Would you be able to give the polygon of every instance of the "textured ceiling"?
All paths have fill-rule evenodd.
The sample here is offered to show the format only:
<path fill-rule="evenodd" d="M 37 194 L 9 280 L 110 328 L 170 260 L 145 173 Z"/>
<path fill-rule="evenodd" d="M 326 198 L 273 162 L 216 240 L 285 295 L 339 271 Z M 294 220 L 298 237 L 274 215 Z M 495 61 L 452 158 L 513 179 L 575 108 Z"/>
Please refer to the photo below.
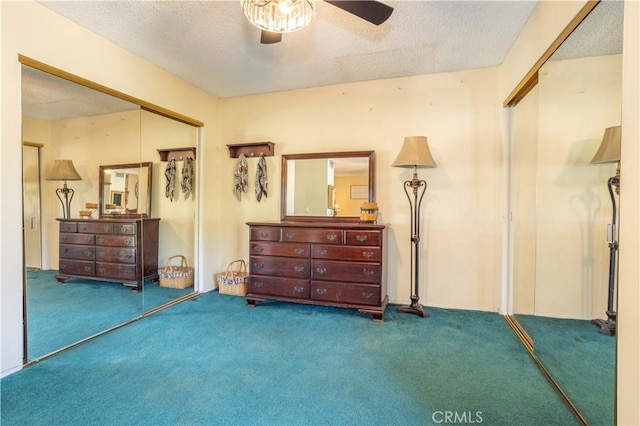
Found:
<path fill-rule="evenodd" d="M 496 66 L 501 64 L 535 6 L 535 1 L 384 1 L 395 9 L 389 20 L 379 26 L 372 25 L 322 1 L 318 0 L 316 17 L 308 27 L 296 33 L 285 34 L 281 43 L 266 46 L 259 43 L 260 31 L 247 22 L 240 7 L 240 1 L 41 1 L 43 5 L 162 68 L 219 97 L 231 97 L 327 85 Z M 49 120 L 99 114 L 137 108 L 132 105 L 97 93 L 23 67 L 23 112 L 28 115 Z M 554 59 L 621 52 L 622 17 L 623 1 L 606 0 L 600 3 L 555 55 Z M 55 94 L 56 87 L 61 88 L 59 96 Z"/>
<path fill-rule="evenodd" d="M 320 0 L 317 3 L 316 17 L 308 27 L 295 33 L 285 34 L 281 43 L 263 46 L 259 42 L 260 31 L 246 21 L 238 0 L 228 1 L 41 1 L 45 6 L 170 72 L 219 97 L 231 97 L 335 84 L 494 66 L 500 65 L 535 6 L 535 1 L 384 1 L 395 9 L 389 20 L 378 27 Z"/>

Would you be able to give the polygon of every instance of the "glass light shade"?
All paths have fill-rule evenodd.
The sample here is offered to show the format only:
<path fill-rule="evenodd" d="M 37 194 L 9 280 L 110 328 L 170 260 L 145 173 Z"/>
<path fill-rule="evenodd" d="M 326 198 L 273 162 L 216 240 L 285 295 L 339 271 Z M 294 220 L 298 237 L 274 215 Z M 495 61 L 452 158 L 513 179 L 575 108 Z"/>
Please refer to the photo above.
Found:
<path fill-rule="evenodd" d="M 70 180 L 81 180 L 81 177 L 75 168 L 71 160 L 54 160 L 54 164 L 51 171 L 46 179 L 49 180 L 67 181 Z"/>
<path fill-rule="evenodd" d="M 276 33 L 284 33 L 293 32 L 302 29 L 310 23 L 315 14 L 315 0 L 241 0 L 242 7 L 246 18 L 254 25 L 263 30 Z"/>
<path fill-rule="evenodd" d="M 435 168 L 437 165 L 430 152 L 426 136 L 410 136 L 405 138 L 400 152 L 395 160 L 391 165 L 395 167 L 420 167 Z"/>
<path fill-rule="evenodd" d="M 605 129 L 605 132 L 601 143 L 596 153 L 590 163 L 593 164 L 607 163 L 620 161 L 621 153 L 620 155 L 621 147 L 621 126 L 613 126 Z"/>

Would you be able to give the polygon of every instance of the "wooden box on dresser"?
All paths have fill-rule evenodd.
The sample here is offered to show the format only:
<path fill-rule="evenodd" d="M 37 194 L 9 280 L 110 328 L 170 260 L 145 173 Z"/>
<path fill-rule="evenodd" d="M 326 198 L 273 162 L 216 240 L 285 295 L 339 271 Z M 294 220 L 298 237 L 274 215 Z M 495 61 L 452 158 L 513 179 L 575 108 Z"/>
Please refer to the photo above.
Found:
<path fill-rule="evenodd" d="M 159 219 L 57 219 L 59 223 L 59 274 L 55 276 L 60 283 L 72 277 L 102 281 L 119 282 L 138 291 L 142 290 L 144 280 L 158 280 L 158 259 Z"/>
<path fill-rule="evenodd" d="M 386 225 L 351 223 L 264 222 L 249 222 L 250 232 L 250 255 L 249 270 L 250 276 L 247 302 L 251 308 L 258 302 L 270 299 L 283 301 L 358 309 L 362 313 L 371 314 L 374 321 L 382 322 L 388 301 L 386 279 L 385 243 Z"/>

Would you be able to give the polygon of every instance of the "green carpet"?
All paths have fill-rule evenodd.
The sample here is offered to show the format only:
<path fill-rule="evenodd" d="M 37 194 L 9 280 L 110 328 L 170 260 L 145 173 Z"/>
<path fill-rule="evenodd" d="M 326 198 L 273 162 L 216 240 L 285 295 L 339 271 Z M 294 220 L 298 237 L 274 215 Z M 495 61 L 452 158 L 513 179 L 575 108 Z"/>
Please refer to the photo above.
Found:
<path fill-rule="evenodd" d="M 431 318 L 396 313 L 394 307 L 388 307 L 384 323 L 378 324 L 353 310 L 269 302 L 249 310 L 243 298 L 211 292 L 181 303 L 17 372 L 1 381 L 1 425 L 329 425 L 421 425 L 442 424 L 445 417 L 488 425 L 567 425 L 578 424 L 529 357 L 503 318 L 495 313 L 430 308 Z"/>
<path fill-rule="evenodd" d="M 29 359 L 34 359 L 107 329 L 142 315 L 145 311 L 169 302 L 193 291 L 193 287 L 183 290 L 179 289 L 161 288 L 155 283 L 146 282 L 142 292 L 137 293 L 119 283 L 105 282 L 73 278 L 60 285 L 55 278 L 57 271 L 52 270 L 28 271 L 27 276 L 27 322 Z"/>
<path fill-rule="evenodd" d="M 517 315 L 516 319 L 532 337 L 534 341 L 534 351 L 590 425 L 614 425 L 615 363 L 615 337 L 599 334 L 599 327 L 586 320 L 561 319 L 528 315 Z"/>

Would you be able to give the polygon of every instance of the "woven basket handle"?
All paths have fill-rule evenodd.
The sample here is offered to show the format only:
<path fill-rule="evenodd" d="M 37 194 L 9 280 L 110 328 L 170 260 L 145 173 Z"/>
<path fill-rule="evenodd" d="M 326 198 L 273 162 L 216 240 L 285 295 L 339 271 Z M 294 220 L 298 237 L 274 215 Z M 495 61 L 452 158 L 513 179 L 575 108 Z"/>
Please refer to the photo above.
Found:
<path fill-rule="evenodd" d="M 244 260 L 240 259 L 241 260 L 237 260 L 230 262 L 227 266 L 227 268 L 225 273 L 225 277 L 228 277 L 229 275 L 234 276 L 234 275 L 239 273 L 246 272 L 246 264 Z M 235 270 L 234 268 L 235 265 Z"/>
<path fill-rule="evenodd" d="M 181 258 L 180 267 L 184 267 L 188 266 L 188 263 L 186 257 L 182 255 L 176 255 L 168 258 L 166 263 L 165 270 L 165 271 L 172 272 L 174 267 L 178 267 L 177 266 L 172 264 L 172 259 L 179 258 Z"/>

